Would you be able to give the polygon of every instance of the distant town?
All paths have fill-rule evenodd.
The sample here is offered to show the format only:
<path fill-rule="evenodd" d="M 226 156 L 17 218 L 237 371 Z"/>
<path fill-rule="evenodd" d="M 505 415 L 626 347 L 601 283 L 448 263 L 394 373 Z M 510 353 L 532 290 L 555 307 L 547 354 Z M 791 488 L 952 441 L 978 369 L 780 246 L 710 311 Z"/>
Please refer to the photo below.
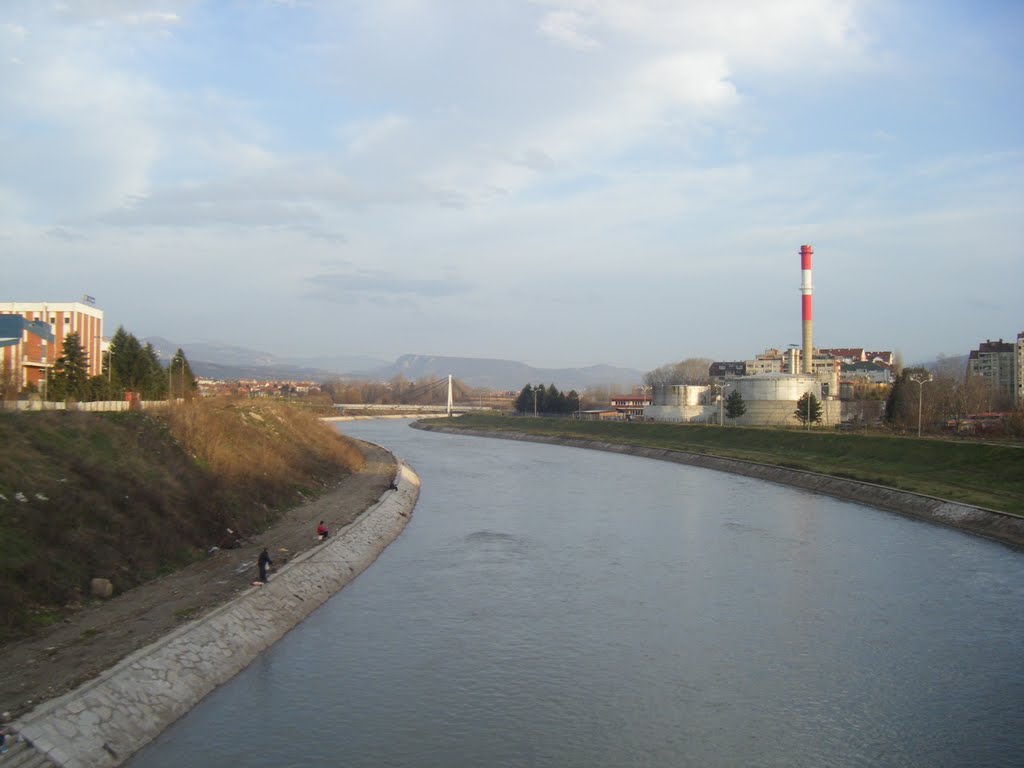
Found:
<path fill-rule="evenodd" d="M 897 430 L 1019 433 L 1024 405 L 1024 330 L 1011 341 L 985 339 L 963 356 L 912 368 L 904 367 L 891 350 L 873 350 L 862 347 L 813 347 L 809 341 L 810 324 L 805 313 L 805 344 L 769 347 L 747 359 L 726 361 L 692 358 L 650 370 L 633 381 L 605 381 L 560 391 L 558 381 L 526 381 L 514 389 L 473 385 L 453 371 L 453 399 L 463 409 L 496 409 L 540 416 L 695 423 L 857 429 L 886 427 Z M 0 305 L 0 384 L 5 408 L 26 410 L 68 407 L 90 410 L 112 410 L 193 397 L 289 398 L 331 407 L 443 405 L 447 397 L 447 375 L 441 371 L 422 372 L 413 379 L 398 373 L 386 379 L 340 374 L 311 379 L 293 379 L 281 376 L 213 377 L 195 373 L 183 350 L 164 356 L 120 327 L 111 338 L 104 335 L 104 314 L 89 296 L 73 302 L 7 302 Z M 448 359 L 456 369 L 464 359 L 435 358 L 435 367 Z M 484 369 L 489 361 L 475 361 Z"/>

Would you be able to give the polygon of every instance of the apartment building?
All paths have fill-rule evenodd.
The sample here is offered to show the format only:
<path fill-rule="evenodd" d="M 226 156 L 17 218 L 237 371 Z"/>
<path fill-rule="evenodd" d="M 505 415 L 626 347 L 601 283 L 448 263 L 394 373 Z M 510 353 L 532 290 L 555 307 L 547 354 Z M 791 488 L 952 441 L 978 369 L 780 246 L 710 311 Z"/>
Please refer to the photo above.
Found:
<path fill-rule="evenodd" d="M 1014 394 L 1014 399 L 1015 403 L 1018 408 L 1024 408 L 1024 331 L 1017 334 L 1015 348 L 1015 366 L 1016 386 Z"/>
<path fill-rule="evenodd" d="M 14 386 L 19 390 L 30 384 L 42 389 L 56 360 L 62 355 L 64 338 L 70 333 L 77 332 L 88 359 L 88 372 L 91 377 L 102 373 L 103 325 L 103 312 L 95 307 L 88 298 L 80 302 L 0 302 L 0 314 L 20 316 L 29 322 L 43 322 L 49 324 L 54 336 L 53 342 L 25 330 L 16 342 L 0 348 L 0 369 L 12 374 Z"/>
<path fill-rule="evenodd" d="M 969 353 L 967 370 L 968 376 L 977 376 L 983 378 L 993 391 L 999 391 L 1016 396 L 1018 392 L 1018 370 L 1021 364 L 1018 359 L 1018 351 L 1021 347 L 1019 334 L 1017 344 L 1000 339 L 996 341 L 988 340 L 979 344 L 978 348 Z"/>

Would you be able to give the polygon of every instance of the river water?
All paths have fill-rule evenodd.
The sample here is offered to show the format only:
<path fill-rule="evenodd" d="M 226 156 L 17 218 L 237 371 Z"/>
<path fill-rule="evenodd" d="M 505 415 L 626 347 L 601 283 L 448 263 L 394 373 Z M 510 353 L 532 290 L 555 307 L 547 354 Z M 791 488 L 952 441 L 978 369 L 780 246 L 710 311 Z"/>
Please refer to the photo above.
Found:
<path fill-rule="evenodd" d="M 341 423 L 342 432 L 384 445 L 409 462 L 422 478 L 421 498 L 406 531 L 363 574 L 226 685 L 221 687 L 130 762 L 136 768 L 200 766 L 908 766 L 1020 766 L 1024 753 L 1024 558 L 1017 550 L 960 532 L 791 488 L 698 468 L 578 449 L 422 432 L 401 421 Z"/>

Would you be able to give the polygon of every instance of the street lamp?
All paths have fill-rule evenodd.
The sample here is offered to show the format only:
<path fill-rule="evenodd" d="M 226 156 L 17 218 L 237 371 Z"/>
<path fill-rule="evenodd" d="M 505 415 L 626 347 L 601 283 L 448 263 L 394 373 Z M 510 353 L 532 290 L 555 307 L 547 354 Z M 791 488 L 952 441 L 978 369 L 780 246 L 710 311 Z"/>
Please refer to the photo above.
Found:
<path fill-rule="evenodd" d="M 724 393 L 728 385 L 724 383 L 715 385 L 719 392 L 720 416 L 719 425 L 724 427 Z"/>
<path fill-rule="evenodd" d="M 918 384 L 919 393 L 918 402 L 918 414 L 917 435 L 920 439 L 922 432 L 921 433 L 922 416 L 923 390 L 923 384 L 933 381 L 933 376 L 929 373 L 927 376 L 921 375 L 911 375 L 910 380 Z"/>

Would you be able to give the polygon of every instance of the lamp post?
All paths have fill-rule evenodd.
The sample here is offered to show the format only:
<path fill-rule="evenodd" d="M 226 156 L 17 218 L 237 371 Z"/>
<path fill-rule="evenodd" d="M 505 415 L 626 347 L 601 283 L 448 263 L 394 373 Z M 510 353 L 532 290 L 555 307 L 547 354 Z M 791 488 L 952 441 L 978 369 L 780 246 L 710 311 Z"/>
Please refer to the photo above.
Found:
<path fill-rule="evenodd" d="M 727 387 L 727 384 L 724 383 L 716 385 L 719 391 L 720 417 L 719 422 L 719 426 L 724 426 L 724 393 Z"/>
<path fill-rule="evenodd" d="M 930 382 L 934 379 L 930 373 L 926 376 L 922 375 L 911 375 L 910 380 L 918 384 L 919 393 L 918 402 L 918 414 L 917 435 L 919 439 L 922 433 L 921 429 L 922 421 L 923 388 L 923 384 Z"/>
<path fill-rule="evenodd" d="M 538 387 L 533 387 L 534 403 L 534 413 L 535 419 L 538 415 L 538 403 L 537 399 L 538 395 Z"/>

